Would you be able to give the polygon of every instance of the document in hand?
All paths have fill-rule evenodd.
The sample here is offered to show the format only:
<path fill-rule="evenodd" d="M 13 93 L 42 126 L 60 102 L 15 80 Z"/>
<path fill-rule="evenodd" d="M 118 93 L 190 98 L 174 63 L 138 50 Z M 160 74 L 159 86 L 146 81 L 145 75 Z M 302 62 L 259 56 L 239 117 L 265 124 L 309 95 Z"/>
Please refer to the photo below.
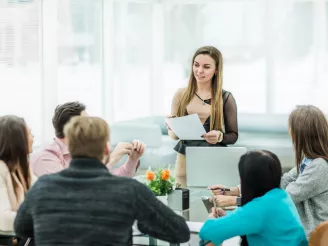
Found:
<path fill-rule="evenodd" d="M 204 140 L 201 136 L 206 133 L 206 132 L 197 114 L 191 114 L 193 115 L 182 116 L 184 117 L 168 118 L 167 117 L 166 122 L 171 129 L 177 136 L 179 139 L 184 140 Z"/>

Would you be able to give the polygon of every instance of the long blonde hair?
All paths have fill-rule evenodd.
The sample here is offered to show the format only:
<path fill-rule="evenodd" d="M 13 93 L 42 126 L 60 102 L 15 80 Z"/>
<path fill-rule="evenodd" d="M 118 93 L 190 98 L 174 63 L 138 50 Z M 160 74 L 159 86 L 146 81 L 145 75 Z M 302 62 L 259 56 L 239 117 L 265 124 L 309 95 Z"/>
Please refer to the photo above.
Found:
<path fill-rule="evenodd" d="M 210 130 L 218 130 L 223 131 L 224 126 L 223 117 L 223 110 L 222 87 L 222 74 L 223 60 L 221 52 L 216 48 L 212 46 L 205 46 L 198 49 L 194 55 L 192 61 L 191 68 L 191 72 L 188 85 L 182 97 L 177 110 L 176 115 L 179 117 L 185 115 L 186 108 L 194 96 L 196 92 L 197 88 L 197 84 L 196 79 L 193 72 L 193 67 L 194 61 L 197 56 L 201 54 L 208 55 L 215 61 L 217 70 L 212 79 L 212 83 L 211 84 L 212 88 L 211 111 Z"/>
<path fill-rule="evenodd" d="M 299 106 L 290 114 L 289 119 L 289 127 L 292 140 L 294 146 L 296 163 L 297 169 L 299 172 L 300 165 L 304 157 L 307 157 L 313 159 L 319 158 L 328 159 L 328 123 L 326 117 L 322 111 L 318 108 L 314 106 L 310 105 L 302 105 L 304 106 Z"/>

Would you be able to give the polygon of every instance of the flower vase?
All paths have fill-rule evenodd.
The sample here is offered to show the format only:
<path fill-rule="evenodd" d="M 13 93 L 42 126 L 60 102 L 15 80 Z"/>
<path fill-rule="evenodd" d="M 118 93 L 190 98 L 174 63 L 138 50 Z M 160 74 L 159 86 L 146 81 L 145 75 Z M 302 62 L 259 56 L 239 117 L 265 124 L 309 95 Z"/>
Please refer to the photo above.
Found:
<path fill-rule="evenodd" d="M 162 196 L 156 196 L 158 200 L 162 202 L 163 204 L 167 206 L 168 204 L 168 196 L 166 195 Z"/>

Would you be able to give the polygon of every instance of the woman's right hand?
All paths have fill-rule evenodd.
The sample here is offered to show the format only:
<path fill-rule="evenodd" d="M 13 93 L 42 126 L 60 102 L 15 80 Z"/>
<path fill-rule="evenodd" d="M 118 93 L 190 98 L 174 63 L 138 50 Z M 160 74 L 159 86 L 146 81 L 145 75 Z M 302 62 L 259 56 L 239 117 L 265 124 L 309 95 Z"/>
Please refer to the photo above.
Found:
<path fill-rule="evenodd" d="M 209 188 L 207 189 L 211 190 L 214 195 L 223 195 L 226 193 L 220 189 L 227 188 L 229 188 L 223 185 L 212 185 L 207 187 Z"/>
<path fill-rule="evenodd" d="M 170 127 L 169 126 L 165 120 L 165 123 L 168 130 L 172 131 Z M 167 118 L 174 118 L 177 116 L 167 115 L 166 119 Z"/>
<path fill-rule="evenodd" d="M 178 140 L 179 139 L 169 126 L 166 121 L 166 120 L 165 118 L 165 123 L 167 127 L 168 131 L 168 135 L 174 140 Z M 174 118 L 177 116 L 168 115 L 167 118 Z"/>
<path fill-rule="evenodd" d="M 208 189 L 211 190 L 214 195 L 223 195 L 236 196 L 240 196 L 240 192 L 238 187 L 232 187 L 231 186 L 230 191 L 223 191 L 220 189 L 227 188 L 229 187 L 222 185 L 218 184 L 220 185 L 214 185 L 208 186 Z"/>

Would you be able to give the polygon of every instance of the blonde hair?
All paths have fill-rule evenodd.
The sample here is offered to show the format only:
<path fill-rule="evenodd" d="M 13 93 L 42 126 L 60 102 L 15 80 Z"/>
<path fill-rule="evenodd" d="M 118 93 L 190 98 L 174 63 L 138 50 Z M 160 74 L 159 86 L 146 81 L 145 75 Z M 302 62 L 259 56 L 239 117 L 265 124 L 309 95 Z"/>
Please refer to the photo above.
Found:
<path fill-rule="evenodd" d="M 290 115 L 289 118 L 289 127 L 292 140 L 294 146 L 296 163 L 297 169 L 299 172 L 300 165 L 304 157 L 307 157 L 313 159 L 319 158 L 328 159 L 328 123 L 326 117 L 322 111 L 318 108 L 314 106 L 310 105 L 306 105 L 302 106 L 298 106 Z"/>
<path fill-rule="evenodd" d="M 212 87 L 211 112 L 210 113 L 211 117 L 210 124 L 210 130 L 217 130 L 224 131 L 223 109 L 222 88 L 222 76 L 223 60 L 221 52 L 216 48 L 212 46 L 205 46 L 198 49 L 194 55 L 192 61 L 191 68 L 193 68 L 194 61 L 197 56 L 201 54 L 208 55 L 215 61 L 216 65 L 216 72 L 213 77 L 211 85 Z M 182 97 L 177 110 L 176 116 L 180 117 L 185 115 L 186 110 L 187 106 L 195 95 L 197 88 L 197 84 L 196 79 L 193 73 L 193 69 L 191 69 L 191 72 L 188 85 Z"/>
<path fill-rule="evenodd" d="M 69 150 L 73 158 L 74 157 L 82 156 L 96 158 L 99 160 L 102 160 L 104 156 L 104 149 L 106 145 L 109 140 L 109 128 L 107 123 L 102 119 L 98 117 L 75 116 L 65 125 L 64 130 L 65 137 L 67 138 Z"/>

